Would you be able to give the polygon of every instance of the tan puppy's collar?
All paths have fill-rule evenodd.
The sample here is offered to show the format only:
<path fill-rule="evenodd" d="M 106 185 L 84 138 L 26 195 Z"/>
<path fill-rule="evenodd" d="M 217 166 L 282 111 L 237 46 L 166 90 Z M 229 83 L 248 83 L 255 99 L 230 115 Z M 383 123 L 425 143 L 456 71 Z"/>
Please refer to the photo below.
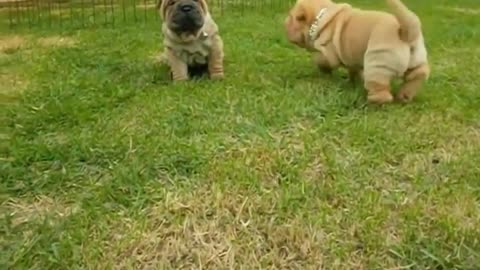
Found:
<path fill-rule="evenodd" d="M 347 9 L 351 9 L 351 6 L 348 4 L 334 4 L 327 7 L 322 8 L 319 12 L 311 26 L 308 32 L 308 36 L 311 42 L 316 40 L 318 36 L 326 26 L 332 20 L 342 11 Z"/>
<path fill-rule="evenodd" d="M 313 41 L 315 40 L 316 36 L 318 33 L 320 24 L 320 20 L 323 18 L 327 11 L 327 8 L 322 8 L 319 12 L 314 21 L 310 27 L 309 32 L 308 32 L 310 40 Z"/>

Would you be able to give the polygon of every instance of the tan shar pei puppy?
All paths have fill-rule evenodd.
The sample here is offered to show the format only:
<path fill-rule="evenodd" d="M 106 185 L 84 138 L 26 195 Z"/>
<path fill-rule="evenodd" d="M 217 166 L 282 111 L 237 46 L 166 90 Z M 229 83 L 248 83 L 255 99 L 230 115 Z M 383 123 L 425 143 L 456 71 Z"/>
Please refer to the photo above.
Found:
<path fill-rule="evenodd" d="M 213 20 L 209 12 L 206 0 L 160 0 L 157 6 L 163 21 L 162 28 L 165 50 L 162 56 L 162 60 L 166 61 L 170 68 L 172 77 L 174 81 L 181 81 L 189 79 L 192 76 L 201 74 L 207 71 L 211 79 L 220 79 L 224 77 L 223 60 L 224 56 L 223 49 L 223 43 L 217 25 Z"/>
<path fill-rule="evenodd" d="M 349 70 L 350 77 L 354 78 L 359 75 L 364 78 L 364 86 L 368 93 L 368 102 L 382 104 L 392 102 L 394 98 L 391 92 L 391 81 L 395 78 L 403 78 L 403 83 L 396 96 L 397 100 L 404 102 L 412 100 L 423 83 L 429 76 L 430 70 L 427 58 L 427 54 L 419 18 L 399 0 L 386 0 L 392 10 L 393 15 L 385 12 L 356 9 L 347 4 L 338 4 L 328 0 L 297 0 L 285 22 L 286 33 L 289 41 L 301 47 L 313 52 L 313 59 L 316 65 L 327 72 L 339 67 L 344 67 Z"/>

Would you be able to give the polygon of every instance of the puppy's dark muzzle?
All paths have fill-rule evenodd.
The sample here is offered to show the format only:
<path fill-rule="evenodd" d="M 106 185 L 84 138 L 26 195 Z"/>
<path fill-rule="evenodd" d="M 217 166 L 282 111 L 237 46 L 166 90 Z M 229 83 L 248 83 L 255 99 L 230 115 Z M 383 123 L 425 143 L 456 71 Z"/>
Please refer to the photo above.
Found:
<path fill-rule="evenodd" d="M 170 28 L 174 31 L 179 33 L 190 32 L 195 32 L 201 29 L 204 23 L 203 15 L 199 7 L 195 4 L 190 1 L 184 3 L 180 3 L 176 6 L 172 17 L 171 22 Z"/>

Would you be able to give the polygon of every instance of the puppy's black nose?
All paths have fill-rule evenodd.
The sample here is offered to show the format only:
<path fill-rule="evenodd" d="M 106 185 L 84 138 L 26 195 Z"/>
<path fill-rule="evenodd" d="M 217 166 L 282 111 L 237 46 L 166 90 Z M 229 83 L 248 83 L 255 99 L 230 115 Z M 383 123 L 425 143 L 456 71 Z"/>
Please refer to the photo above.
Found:
<path fill-rule="evenodd" d="M 193 8 L 193 6 L 189 4 L 185 4 L 180 7 L 181 11 L 186 12 L 190 12 Z"/>

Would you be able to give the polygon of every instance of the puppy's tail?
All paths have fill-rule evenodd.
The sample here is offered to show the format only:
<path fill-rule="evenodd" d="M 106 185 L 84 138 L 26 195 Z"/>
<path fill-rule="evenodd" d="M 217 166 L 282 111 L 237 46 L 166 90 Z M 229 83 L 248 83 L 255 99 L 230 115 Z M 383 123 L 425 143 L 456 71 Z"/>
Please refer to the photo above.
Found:
<path fill-rule="evenodd" d="M 408 43 L 412 43 L 414 41 L 418 39 L 421 34 L 421 24 L 420 20 L 417 15 L 410 10 L 399 0 L 387 0 L 387 3 L 391 8 L 394 15 L 400 23 L 400 39 Z"/>

